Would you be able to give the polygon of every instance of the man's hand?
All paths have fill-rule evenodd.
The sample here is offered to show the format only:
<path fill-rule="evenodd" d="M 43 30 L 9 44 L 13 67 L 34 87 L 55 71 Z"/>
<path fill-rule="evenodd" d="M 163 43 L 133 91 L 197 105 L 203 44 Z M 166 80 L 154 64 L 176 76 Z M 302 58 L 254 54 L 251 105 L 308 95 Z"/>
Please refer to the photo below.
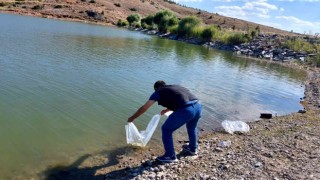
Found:
<path fill-rule="evenodd" d="M 160 114 L 160 115 L 164 115 L 166 112 L 171 111 L 169 109 L 165 109 L 161 111 Z"/>

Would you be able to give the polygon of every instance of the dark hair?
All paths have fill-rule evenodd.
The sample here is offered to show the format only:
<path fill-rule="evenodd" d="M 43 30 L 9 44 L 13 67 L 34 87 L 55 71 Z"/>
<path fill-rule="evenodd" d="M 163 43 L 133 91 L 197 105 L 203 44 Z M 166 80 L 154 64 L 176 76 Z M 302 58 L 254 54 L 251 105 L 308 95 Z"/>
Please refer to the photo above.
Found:
<path fill-rule="evenodd" d="M 155 82 L 154 85 L 154 90 L 157 91 L 160 87 L 164 87 L 166 84 L 164 81 L 160 80 L 159 80 Z"/>

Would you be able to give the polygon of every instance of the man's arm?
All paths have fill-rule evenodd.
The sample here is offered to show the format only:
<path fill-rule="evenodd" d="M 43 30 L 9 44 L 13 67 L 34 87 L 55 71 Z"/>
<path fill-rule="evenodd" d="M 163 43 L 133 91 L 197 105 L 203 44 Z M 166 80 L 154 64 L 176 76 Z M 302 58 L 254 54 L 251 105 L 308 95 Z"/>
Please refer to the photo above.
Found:
<path fill-rule="evenodd" d="M 138 109 L 132 116 L 128 118 L 128 122 L 132 122 L 133 121 L 149 109 L 155 102 L 154 100 L 148 100 L 145 104 Z"/>

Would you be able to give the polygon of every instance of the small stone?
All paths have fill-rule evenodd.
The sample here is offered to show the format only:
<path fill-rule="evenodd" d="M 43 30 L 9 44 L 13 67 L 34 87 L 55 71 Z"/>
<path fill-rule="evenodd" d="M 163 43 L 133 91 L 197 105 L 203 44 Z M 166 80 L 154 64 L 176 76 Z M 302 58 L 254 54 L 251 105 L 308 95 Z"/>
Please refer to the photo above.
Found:
<path fill-rule="evenodd" d="M 299 110 L 298 113 L 306 113 L 306 110 Z"/>
<path fill-rule="evenodd" d="M 262 163 L 260 162 L 256 162 L 254 166 L 254 167 L 258 168 L 262 166 Z"/>
<path fill-rule="evenodd" d="M 229 140 L 225 141 L 220 141 L 217 146 L 219 147 L 226 148 L 231 146 L 231 141 Z"/>

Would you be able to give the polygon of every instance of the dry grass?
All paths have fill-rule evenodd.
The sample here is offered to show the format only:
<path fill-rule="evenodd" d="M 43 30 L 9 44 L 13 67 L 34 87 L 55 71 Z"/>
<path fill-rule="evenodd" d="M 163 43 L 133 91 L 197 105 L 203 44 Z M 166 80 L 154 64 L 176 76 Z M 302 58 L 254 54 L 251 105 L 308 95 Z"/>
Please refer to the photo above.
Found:
<path fill-rule="evenodd" d="M 126 19 L 126 17 L 133 13 L 137 13 L 144 17 L 152 14 L 152 15 L 162 10 L 170 10 L 174 12 L 178 18 L 194 15 L 202 19 L 203 23 L 207 25 L 219 25 L 220 27 L 232 30 L 233 29 L 240 31 L 246 31 L 249 29 L 255 29 L 258 25 L 262 33 L 275 33 L 285 35 L 294 35 L 292 33 L 278 29 L 250 22 L 234 18 L 227 17 L 216 14 L 198 10 L 198 9 L 184 7 L 179 5 L 166 2 L 162 0 L 97 0 L 93 3 L 88 0 L 42 0 L 36 1 L 24 0 L 20 0 L 18 4 L 11 0 L 0 0 L 0 2 L 11 2 L 13 5 L 0 9 L 0 11 L 13 12 L 23 14 L 56 18 L 74 19 L 76 20 L 93 21 L 97 23 L 107 23 L 115 25 L 119 19 Z M 103 20 L 93 20 L 83 14 L 87 10 L 93 10 L 104 15 L 105 19 Z M 39 4 L 44 5 L 43 9 L 35 11 L 31 9 L 34 6 Z M 57 5 L 61 5 L 64 7 L 58 10 L 53 7 Z"/>

